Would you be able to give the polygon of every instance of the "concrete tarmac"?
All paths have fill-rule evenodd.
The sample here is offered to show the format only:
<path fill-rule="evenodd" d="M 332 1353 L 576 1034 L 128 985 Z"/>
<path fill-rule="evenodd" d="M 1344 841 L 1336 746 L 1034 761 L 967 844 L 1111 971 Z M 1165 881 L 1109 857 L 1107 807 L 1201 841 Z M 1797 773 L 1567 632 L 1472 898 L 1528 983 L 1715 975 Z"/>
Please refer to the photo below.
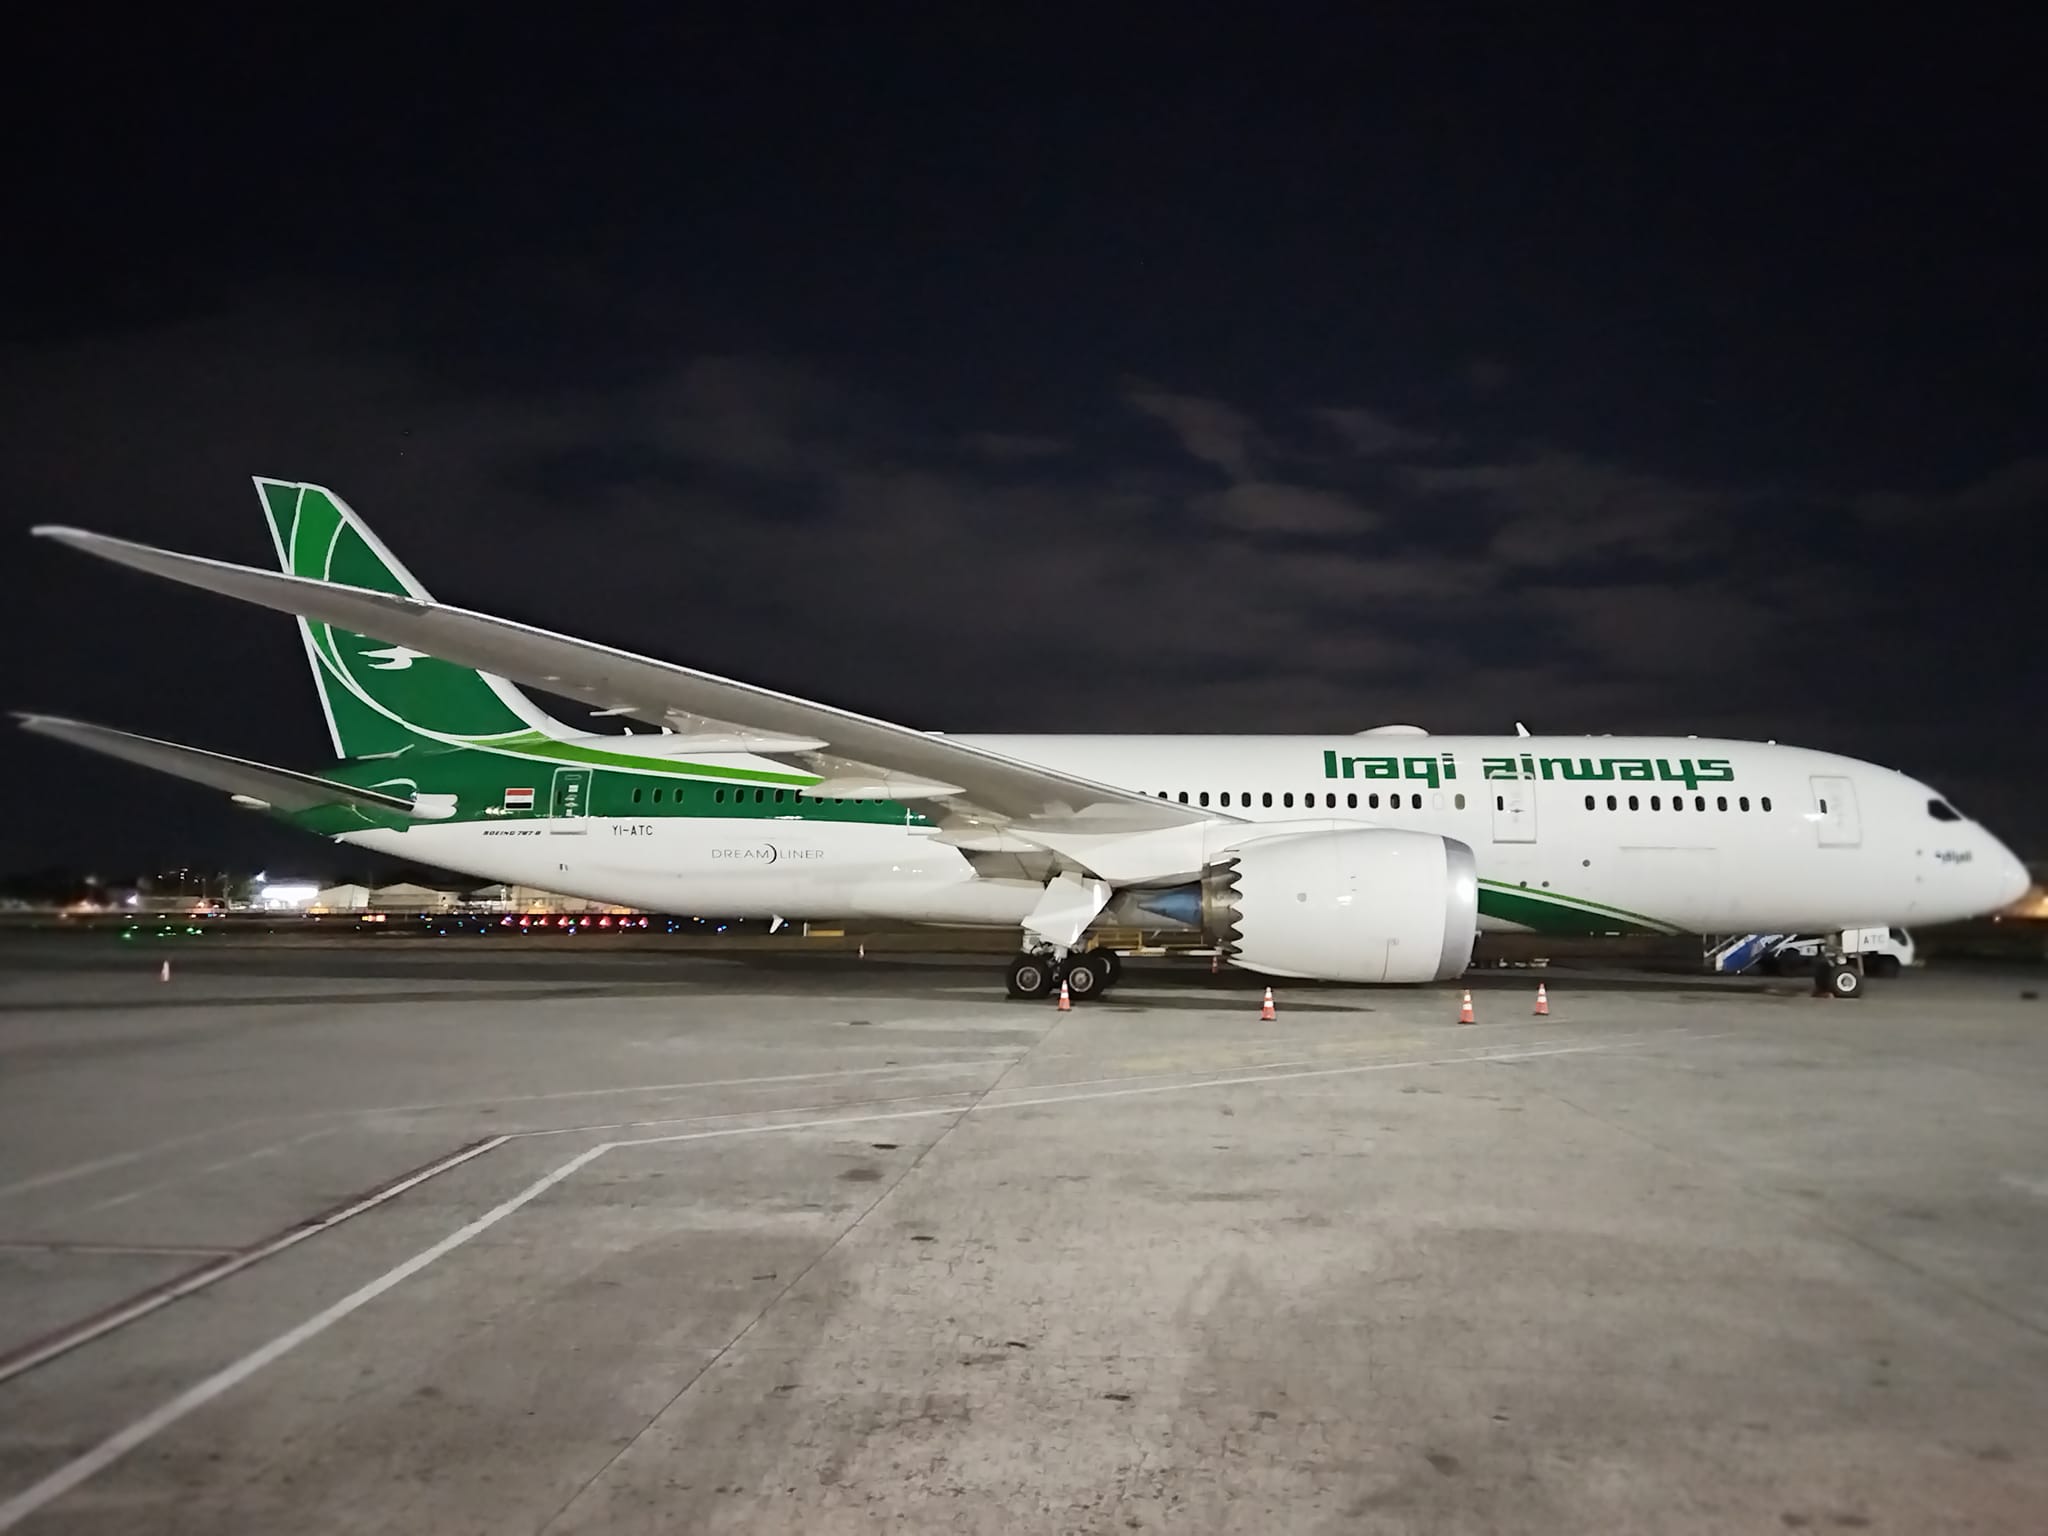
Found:
<path fill-rule="evenodd" d="M 1476 1025 L 1457 1026 L 1457 990 L 1278 987 L 1279 1019 L 1259 1021 L 1257 980 L 1135 961 L 1112 998 L 1068 1012 L 1004 1000 L 990 961 L 543 952 L 479 941 L 297 951 L 24 939 L 0 942 L 0 1530 L 139 1533 L 749 1531 L 2038 1532 L 2048 1527 L 2048 1009 L 2019 974 L 1915 973 L 1850 1004 L 1810 998 L 1796 985 L 1547 971 L 1552 1015 L 1531 1017 L 1536 972 L 1475 976 Z"/>

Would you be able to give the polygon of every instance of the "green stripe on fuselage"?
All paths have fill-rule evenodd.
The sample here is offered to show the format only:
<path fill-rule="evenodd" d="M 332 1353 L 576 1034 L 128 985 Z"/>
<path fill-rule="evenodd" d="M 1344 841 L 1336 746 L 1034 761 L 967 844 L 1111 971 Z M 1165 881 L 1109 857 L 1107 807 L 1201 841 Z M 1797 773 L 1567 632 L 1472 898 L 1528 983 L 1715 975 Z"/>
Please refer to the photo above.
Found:
<path fill-rule="evenodd" d="M 1661 934 L 1676 931 L 1670 926 L 1651 918 L 1568 897 L 1561 898 L 1523 887 L 1480 881 L 1477 907 L 1482 916 L 1513 923 L 1539 933 L 1558 935 Z"/>
<path fill-rule="evenodd" d="M 349 760 L 326 771 L 336 781 L 392 793 L 455 797 L 455 815 L 427 822 L 340 807 L 322 807 L 287 818 L 324 836 L 371 827 L 474 823 L 507 828 L 548 822 L 556 773 L 581 769 L 590 775 L 584 810 L 589 817 L 650 821 L 669 818 L 750 819 L 927 826 L 928 818 L 898 802 L 874 799 L 816 798 L 799 793 L 815 777 L 634 758 L 593 749 L 565 752 L 565 744 L 540 738 L 531 743 L 496 743 L 481 749 L 420 747 L 391 756 Z M 515 787 L 532 790 L 532 809 L 507 808 L 506 791 Z"/>

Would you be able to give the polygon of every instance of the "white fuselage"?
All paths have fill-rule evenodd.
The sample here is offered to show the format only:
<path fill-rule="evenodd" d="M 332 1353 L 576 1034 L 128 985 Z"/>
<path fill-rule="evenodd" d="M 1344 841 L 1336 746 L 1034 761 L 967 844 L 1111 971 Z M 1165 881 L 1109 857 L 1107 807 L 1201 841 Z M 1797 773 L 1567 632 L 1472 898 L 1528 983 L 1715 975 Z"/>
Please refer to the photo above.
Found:
<path fill-rule="evenodd" d="M 1771 744 L 1679 738 L 1436 737 L 1369 733 L 1359 736 L 965 736 L 963 742 L 1109 785 L 1211 807 L 1221 823 L 1393 826 L 1443 834 L 1473 848 L 1483 889 L 1482 928 L 1568 927 L 1561 914 L 1578 914 L 1580 931 L 1628 931 L 1805 931 L 1943 922 L 1985 913 L 2018 898 L 2027 882 L 2020 862 L 1979 824 L 1951 813 L 1936 791 L 1893 770 L 1832 754 Z M 928 825 L 820 821 L 789 818 L 540 819 L 512 832 L 467 821 L 351 834 L 345 840 L 427 864 L 651 910 L 735 916 L 842 917 L 1011 927 L 1024 919 L 1040 896 L 1043 880 L 996 854 L 969 855 Z"/>

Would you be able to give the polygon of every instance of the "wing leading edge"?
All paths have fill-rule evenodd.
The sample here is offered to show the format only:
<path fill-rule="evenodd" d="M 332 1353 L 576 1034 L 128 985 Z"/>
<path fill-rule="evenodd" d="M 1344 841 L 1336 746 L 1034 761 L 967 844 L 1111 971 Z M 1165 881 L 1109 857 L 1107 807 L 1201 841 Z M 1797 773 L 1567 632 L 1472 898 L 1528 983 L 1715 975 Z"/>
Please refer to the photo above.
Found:
<path fill-rule="evenodd" d="M 788 754 L 825 780 L 819 792 L 842 793 L 833 783 L 902 783 L 907 791 L 944 807 L 940 820 L 949 827 L 1000 826 L 1103 835 L 1167 830 L 1234 818 L 1067 775 L 935 735 L 693 669 L 426 599 L 334 584 L 170 551 L 73 528 L 44 526 L 32 532 L 102 559 L 250 603 L 345 628 L 644 720 L 689 730 L 721 726 L 825 742 L 824 749 Z"/>

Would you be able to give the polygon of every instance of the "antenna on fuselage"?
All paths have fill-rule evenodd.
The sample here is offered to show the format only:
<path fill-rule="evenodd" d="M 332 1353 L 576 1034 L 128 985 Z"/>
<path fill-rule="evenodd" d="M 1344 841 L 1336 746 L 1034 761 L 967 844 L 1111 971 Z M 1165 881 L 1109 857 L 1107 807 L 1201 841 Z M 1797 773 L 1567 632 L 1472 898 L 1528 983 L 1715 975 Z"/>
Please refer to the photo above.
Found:
<path fill-rule="evenodd" d="M 1526 725 L 1519 721 L 1515 722 L 1515 732 L 1518 737 L 1527 738 L 1531 734 Z"/>

